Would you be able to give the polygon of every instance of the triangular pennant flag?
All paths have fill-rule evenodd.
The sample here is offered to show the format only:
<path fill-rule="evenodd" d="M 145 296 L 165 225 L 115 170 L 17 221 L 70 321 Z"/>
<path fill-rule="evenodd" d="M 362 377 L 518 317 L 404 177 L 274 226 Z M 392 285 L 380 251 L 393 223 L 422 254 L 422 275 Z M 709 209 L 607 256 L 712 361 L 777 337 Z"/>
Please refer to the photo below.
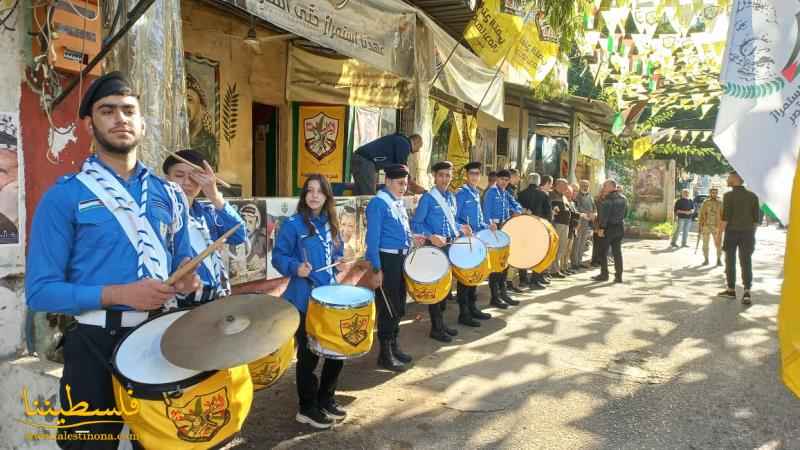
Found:
<path fill-rule="evenodd" d="M 652 148 L 653 144 L 651 136 L 645 136 L 634 141 L 633 148 L 633 159 L 634 161 L 638 160 L 647 152 Z"/>
<path fill-rule="evenodd" d="M 614 119 L 611 130 L 611 133 L 615 136 L 620 136 L 624 130 L 625 126 L 624 120 L 621 113 L 619 112 L 615 114 Z"/>
<path fill-rule="evenodd" d="M 687 130 L 681 130 L 678 132 L 681 142 L 685 141 L 689 134 L 689 131 Z"/>

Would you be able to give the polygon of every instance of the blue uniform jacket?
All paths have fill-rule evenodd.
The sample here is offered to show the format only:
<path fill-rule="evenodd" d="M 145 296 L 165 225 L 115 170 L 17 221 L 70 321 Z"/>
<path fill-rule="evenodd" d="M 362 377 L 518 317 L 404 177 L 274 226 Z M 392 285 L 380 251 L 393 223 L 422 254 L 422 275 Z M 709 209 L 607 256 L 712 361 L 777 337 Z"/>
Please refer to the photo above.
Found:
<path fill-rule="evenodd" d="M 227 244 L 237 245 L 245 242 L 247 235 L 247 229 L 243 220 L 233 207 L 226 201 L 222 209 L 217 210 L 213 205 L 205 201 L 201 201 L 195 200 L 191 207 L 189 214 L 196 219 L 205 218 L 209 230 L 210 238 L 215 241 L 237 224 L 241 224 L 240 228 L 235 231 L 227 240 Z M 212 280 L 211 274 L 203 263 L 197 269 L 198 275 L 205 286 L 215 287 L 219 285 L 222 280 Z"/>
<path fill-rule="evenodd" d="M 375 197 L 370 200 L 366 209 L 367 230 L 366 237 L 366 250 L 365 255 L 368 261 L 376 268 L 381 269 L 379 254 L 380 249 L 409 249 L 411 244 L 409 235 L 410 229 L 410 224 L 403 225 L 400 218 L 394 216 L 385 201 L 377 197 Z M 396 198 L 389 192 L 384 190 L 394 199 Z"/>
<path fill-rule="evenodd" d="M 306 312 L 311 291 L 314 287 L 324 286 L 335 283 L 335 268 L 317 272 L 315 270 L 328 265 L 341 259 L 343 255 L 343 246 L 341 240 L 335 243 L 325 237 L 330 235 L 325 232 L 328 221 L 327 215 L 323 214 L 310 220 L 319 233 L 312 233 L 303 221 L 302 215 L 296 214 L 284 221 L 279 230 L 272 253 L 272 264 L 282 275 L 290 278 L 287 288 L 282 297 L 288 299 L 300 312 Z M 304 252 L 313 270 L 308 278 L 302 278 L 297 275 L 297 270 L 304 261 Z"/>
<path fill-rule="evenodd" d="M 466 184 L 455 193 L 457 204 L 456 222 L 460 225 L 469 225 L 474 233 L 476 233 L 489 227 L 483 214 L 481 203 L 481 195 L 477 188 L 473 188 Z"/>
<path fill-rule="evenodd" d="M 422 195 L 411 222 L 411 227 L 414 233 L 421 234 L 428 238 L 435 234 L 439 235 L 451 240 L 457 237 L 460 233 L 457 221 L 455 225 L 457 228 L 454 233 L 446 219 L 445 212 L 429 191 Z M 455 195 L 446 190 L 443 196 L 448 204 L 455 209 L 456 203 Z"/>
<path fill-rule="evenodd" d="M 86 311 L 101 309 L 101 294 L 104 286 L 137 282 L 138 254 L 114 216 L 86 186 L 73 175 L 62 178 L 45 193 L 34 214 L 29 241 L 25 281 L 28 307 L 33 310 L 76 315 Z M 167 181 L 151 174 L 148 181 L 147 218 L 167 250 L 168 263 L 173 272 L 184 259 L 193 257 L 188 232 L 188 215 L 183 211 L 183 226 L 172 236 L 169 231 L 175 206 L 165 188 Z M 134 173 L 127 182 L 117 177 L 121 185 L 136 199 L 140 198 L 145 167 L 138 162 Z M 121 306 L 114 309 L 131 309 Z"/>
<path fill-rule="evenodd" d="M 522 207 L 507 190 L 501 190 L 498 186 L 494 185 L 487 190 L 484 197 L 483 206 L 483 213 L 488 223 L 494 222 L 498 224 L 502 224 L 511 217 L 511 213 L 522 213 Z"/>

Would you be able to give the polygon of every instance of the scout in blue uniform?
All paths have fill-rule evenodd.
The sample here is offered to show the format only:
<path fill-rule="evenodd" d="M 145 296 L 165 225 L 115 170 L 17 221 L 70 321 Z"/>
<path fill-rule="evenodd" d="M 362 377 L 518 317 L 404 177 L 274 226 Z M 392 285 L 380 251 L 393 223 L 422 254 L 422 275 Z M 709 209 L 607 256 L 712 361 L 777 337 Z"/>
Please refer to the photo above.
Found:
<path fill-rule="evenodd" d="M 411 224 L 414 232 L 425 237 L 429 243 L 447 252 L 450 246 L 447 244 L 463 234 L 471 235 L 471 230 L 468 225 L 458 225 L 456 221 L 456 196 L 448 190 L 452 177 L 453 164 L 448 161 L 441 161 L 434 164 L 431 169 L 434 179 L 434 186 L 422 196 L 416 209 Z M 431 322 L 430 338 L 446 343 L 452 341 L 452 336 L 457 336 L 457 330 L 445 326 L 443 312 L 450 295 L 439 303 L 428 305 Z M 459 305 L 463 309 L 464 305 Z"/>
<path fill-rule="evenodd" d="M 346 412 L 337 405 L 334 396 L 339 375 L 343 367 L 343 361 L 325 358 L 320 379 L 313 374 L 320 358 L 309 349 L 305 321 L 309 298 L 314 287 L 336 284 L 336 269 L 317 270 L 342 259 L 344 246 L 341 238 L 334 197 L 330 183 L 323 175 L 313 174 L 306 179 L 301 192 L 296 214 L 284 221 L 278 232 L 272 254 L 272 265 L 283 275 L 290 278 L 287 288 L 281 296 L 291 302 L 301 314 L 300 325 L 296 333 L 297 351 L 296 382 L 299 401 L 299 410 L 296 416 L 297 421 L 322 429 L 331 427 L 335 421 L 346 418 Z"/>
<path fill-rule="evenodd" d="M 512 217 L 522 213 L 522 207 L 507 190 L 511 176 L 510 170 L 500 170 L 497 174 L 496 184 L 487 189 L 484 197 L 483 210 L 486 220 L 499 227 Z M 490 304 L 505 310 L 509 305 L 516 306 L 519 302 L 510 298 L 507 292 L 507 268 L 505 271 L 491 274 L 489 280 L 491 296 Z"/>
<path fill-rule="evenodd" d="M 168 179 L 181 187 L 186 197 L 188 205 L 188 220 L 190 241 L 194 254 L 199 254 L 230 229 L 239 224 L 240 228 L 227 239 L 228 244 L 239 245 L 247 240 L 246 227 L 242 218 L 224 198 L 217 188 L 215 174 L 208 161 L 196 150 L 183 150 L 176 153 L 182 158 L 204 169 L 198 170 L 172 156 L 168 157 L 163 164 L 162 168 Z M 187 296 L 178 296 L 178 307 L 192 307 L 230 294 L 230 282 L 222 260 L 221 251 L 218 250 L 204 260 L 197 270 L 202 283 L 201 289 Z M 196 198 L 202 192 L 208 201 L 203 203 Z"/>
<path fill-rule="evenodd" d="M 404 165 L 392 165 L 385 168 L 386 184 L 368 204 L 366 211 L 367 228 L 366 239 L 366 258 L 371 264 L 374 275 L 372 282 L 376 297 L 378 335 L 380 346 L 378 364 L 386 369 L 398 372 L 406 370 L 406 365 L 412 361 L 412 357 L 401 351 L 398 341 L 400 319 L 405 315 L 406 289 L 403 273 L 403 265 L 412 243 L 413 239 L 407 214 L 403 201 L 403 196 L 408 186 L 408 168 Z M 421 244 L 425 238 L 417 238 Z"/>
<path fill-rule="evenodd" d="M 96 154 L 88 157 L 78 175 L 62 178 L 44 194 L 34 215 L 29 242 L 25 283 L 28 307 L 32 310 L 74 315 L 77 323 L 66 331 L 63 338 L 64 366 L 60 386 L 61 408 L 68 410 L 67 387 L 73 405 L 86 401 L 92 411 L 116 408 L 109 363 L 116 346 L 127 332 L 147 319 L 148 311 L 156 310 L 179 293 L 191 293 L 200 287 L 200 280 L 193 271 L 169 287 L 163 281 L 192 255 L 187 226 L 188 216 L 179 203 L 180 188 L 156 176 L 137 160 L 137 147 L 143 135 L 145 126 L 137 97 L 121 73 L 113 72 L 95 80 L 82 99 L 78 114 L 94 140 Z M 115 436 L 122 430 L 122 423 L 98 423 L 70 427 L 86 419 L 78 416 L 62 416 L 59 445 L 63 448 L 83 448 L 89 442 L 79 440 L 78 431 Z M 116 449 L 119 441 L 91 441 L 92 449 Z M 105 420 L 122 421 L 120 416 L 106 416 Z"/>
<path fill-rule="evenodd" d="M 474 234 L 488 228 L 494 231 L 498 228 L 495 222 L 487 223 L 483 214 L 481 203 L 481 193 L 478 187 L 481 175 L 482 164 L 476 160 L 463 166 L 467 175 L 466 182 L 456 194 L 457 209 L 456 220 L 459 225 L 468 225 Z M 466 304 L 466 311 L 462 308 L 459 315 L 459 323 L 469 326 L 476 326 L 480 324 L 473 319 L 488 320 L 492 315 L 480 311 L 477 306 L 477 286 L 467 286 L 458 282 L 457 287 L 457 294 L 459 305 Z"/>

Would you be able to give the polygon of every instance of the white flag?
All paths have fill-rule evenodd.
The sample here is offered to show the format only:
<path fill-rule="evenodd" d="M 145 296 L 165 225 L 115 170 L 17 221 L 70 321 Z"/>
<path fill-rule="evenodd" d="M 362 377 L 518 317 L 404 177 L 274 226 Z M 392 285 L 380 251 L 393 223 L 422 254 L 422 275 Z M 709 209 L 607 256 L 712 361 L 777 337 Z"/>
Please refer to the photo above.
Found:
<path fill-rule="evenodd" d="M 787 223 L 791 200 L 787 186 L 792 186 L 797 160 L 797 150 L 800 145 L 800 78 L 798 68 L 800 61 L 800 38 L 796 16 L 800 10 L 800 4 L 795 0 L 775 0 L 768 2 L 754 2 L 747 0 L 735 0 L 730 22 L 738 25 L 729 29 L 721 76 L 723 93 L 714 133 L 714 141 L 730 163 L 741 175 L 750 189 L 777 214 L 783 223 Z"/>

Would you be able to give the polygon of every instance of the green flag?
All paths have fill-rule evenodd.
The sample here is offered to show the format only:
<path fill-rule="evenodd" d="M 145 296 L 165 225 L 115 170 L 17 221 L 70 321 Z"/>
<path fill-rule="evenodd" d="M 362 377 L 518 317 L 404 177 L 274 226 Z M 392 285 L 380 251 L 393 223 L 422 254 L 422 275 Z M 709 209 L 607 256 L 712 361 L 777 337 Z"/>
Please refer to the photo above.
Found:
<path fill-rule="evenodd" d="M 615 115 L 613 124 L 611 129 L 611 133 L 615 136 L 620 136 L 624 130 L 625 126 L 625 123 L 621 113 L 617 112 Z"/>

